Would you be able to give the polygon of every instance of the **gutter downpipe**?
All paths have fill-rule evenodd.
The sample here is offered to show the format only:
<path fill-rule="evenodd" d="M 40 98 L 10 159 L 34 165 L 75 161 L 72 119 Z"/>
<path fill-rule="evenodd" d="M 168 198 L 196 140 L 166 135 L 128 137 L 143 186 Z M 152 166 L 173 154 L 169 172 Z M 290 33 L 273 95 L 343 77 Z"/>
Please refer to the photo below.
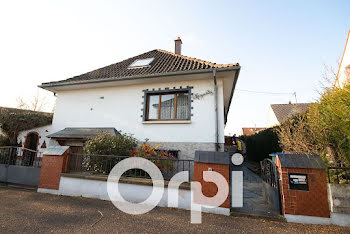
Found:
<path fill-rule="evenodd" d="M 216 73 L 217 71 L 215 67 L 213 70 L 214 89 L 214 96 L 215 102 L 214 100 L 215 118 L 215 150 L 217 151 L 219 150 L 219 146 L 218 144 L 219 140 L 218 127 L 218 107 L 217 86 Z"/>

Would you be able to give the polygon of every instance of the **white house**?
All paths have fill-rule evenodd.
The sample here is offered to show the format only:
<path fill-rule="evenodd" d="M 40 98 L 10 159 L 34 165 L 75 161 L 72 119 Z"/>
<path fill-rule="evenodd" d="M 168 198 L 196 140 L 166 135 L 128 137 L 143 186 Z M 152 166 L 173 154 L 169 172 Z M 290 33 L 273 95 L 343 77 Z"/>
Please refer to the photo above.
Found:
<path fill-rule="evenodd" d="M 74 151 L 80 152 L 84 142 L 88 136 L 96 134 L 99 129 L 107 129 L 116 133 L 120 131 L 132 134 L 140 141 L 148 139 L 150 143 L 161 143 L 161 149 L 177 151 L 180 159 L 193 158 L 196 150 L 223 151 L 224 139 L 224 129 L 236 83 L 239 75 L 240 67 L 238 63 L 228 64 L 217 64 L 181 55 L 181 41 L 179 37 L 175 42 L 175 53 L 157 49 L 87 73 L 64 80 L 45 83 L 38 86 L 54 93 L 57 98 L 52 125 L 39 130 L 44 135 L 41 139 L 50 145 L 71 145 Z"/>
<path fill-rule="evenodd" d="M 346 41 L 345 45 L 341 59 L 338 70 L 336 78 L 336 82 L 335 85 L 342 88 L 345 84 L 350 82 L 350 41 L 349 43 L 350 27 L 349 30 Z"/>
<path fill-rule="evenodd" d="M 303 113 L 307 111 L 311 103 L 296 103 L 294 104 L 290 103 L 288 104 L 271 104 L 269 108 L 268 113 L 267 126 L 268 128 L 280 125 L 284 122 L 297 114 L 299 114 Z"/>

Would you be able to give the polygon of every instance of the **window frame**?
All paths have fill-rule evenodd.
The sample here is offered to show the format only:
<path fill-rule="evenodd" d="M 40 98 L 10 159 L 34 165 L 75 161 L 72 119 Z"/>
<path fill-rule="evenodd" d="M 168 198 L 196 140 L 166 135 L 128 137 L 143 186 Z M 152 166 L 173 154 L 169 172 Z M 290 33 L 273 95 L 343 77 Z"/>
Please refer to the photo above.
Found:
<path fill-rule="evenodd" d="M 192 115 L 191 112 L 192 109 L 191 104 L 192 103 L 191 96 L 191 88 L 193 87 L 186 87 L 188 88 L 184 88 L 169 90 L 170 89 L 160 90 L 154 90 L 150 91 L 148 90 L 144 90 L 144 96 L 143 121 L 149 121 L 147 122 L 158 121 L 179 121 L 190 120 Z M 161 119 L 161 97 L 164 95 L 170 95 L 173 94 L 174 96 L 174 118 L 166 119 Z M 177 108 L 178 110 L 177 102 L 178 94 L 187 94 L 188 96 L 188 114 L 187 118 L 183 118 L 179 119 L 177 117 Z M 158 111 L 158 118 L 156 119 L 150 119 L 149 116 L 149 110 L 150 96 L 159 96 L 159 100 L 158 103 L 159 107 L 157 113 Z"/>
<path fill-rule="evenodd" d="M 154 62 L 155 58 L 153 57 L 149 58 L 138 59 L 134 60 L 128 67 L 128 69 L 135 69 L 139 68 L 150 67 L 153 62 Z M 144 64 L 138 65 L 134 65 L 137 64 L 139 62 L 144 61 L 147 60 L 148 60 L 150 61 Z"/>

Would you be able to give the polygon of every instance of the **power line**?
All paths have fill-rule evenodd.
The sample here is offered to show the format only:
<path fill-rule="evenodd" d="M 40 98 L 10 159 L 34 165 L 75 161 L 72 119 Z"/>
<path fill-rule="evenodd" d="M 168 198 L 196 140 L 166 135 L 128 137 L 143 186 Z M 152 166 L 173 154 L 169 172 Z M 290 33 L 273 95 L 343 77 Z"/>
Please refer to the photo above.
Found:
<path fill-rule="evenodd" d="M 253 93 L 262 94 L 280 95 L 294 95 L 294 96 L 296 103 L 298 103 L 297 99 L 297 95 L 296 92 L 290 93 L 284 93 L 276 92 L 260 91 L 249 90 L 243 89 L 235 89 L 238 91 Z"/>
<path fill-rule="evenodd" d="M 246 92 L 255 93 L 266 94 L 281 95 L 293 95 L 297 94 L 295 92 L 291 93 L 284 93 L 276 92 L 260 91 L 249 90 L 241 89 L 235 89 L 238 91 Z"/>

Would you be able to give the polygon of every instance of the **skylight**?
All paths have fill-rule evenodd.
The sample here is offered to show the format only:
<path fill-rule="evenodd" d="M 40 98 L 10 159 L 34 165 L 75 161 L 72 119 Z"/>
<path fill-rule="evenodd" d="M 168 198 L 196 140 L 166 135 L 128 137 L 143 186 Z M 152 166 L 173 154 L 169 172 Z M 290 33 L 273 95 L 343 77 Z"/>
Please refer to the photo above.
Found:
<path fill-rule="evenodd" d="M 150 66 L 150 63 L 155 59 L 153 58 L 148 58 L 144 59 L 136 59 L 133 63 L 129 65 L 129 68 L 141 68 Z"/>

